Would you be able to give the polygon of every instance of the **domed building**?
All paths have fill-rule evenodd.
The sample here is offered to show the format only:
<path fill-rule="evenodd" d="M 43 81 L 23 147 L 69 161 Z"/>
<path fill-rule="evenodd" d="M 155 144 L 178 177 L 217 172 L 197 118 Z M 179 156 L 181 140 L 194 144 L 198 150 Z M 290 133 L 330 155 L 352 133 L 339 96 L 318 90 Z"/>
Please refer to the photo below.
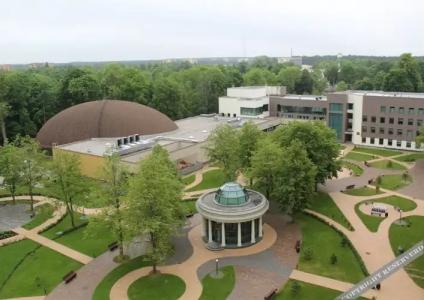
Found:
<path fill-rule="evenodd" d="M 214 250 L 221 248 L 235 248 L 249 246 L 254 244 L 261 240 L 263 231 L 262 227 L 263 223 L 262 217 L 269 208 L 269 203 L 265 196 L 258 192 L 253 190 L 246 189 L 237 183 L 231 182 L 225 184 L 215 191 L 209 192 L 204 194 L 197 200 L 196 205 L 197 210 L 203 218 L 203 238 L 209 249 Z"/>
<path fill-rule="evenodd" d="M 134 102 L 115 100 L 101 100 L 82 103 L 68 108 L 57 114 L 47 121 L 39 131 L 36 138 L 43 148 L 51 148 L 53 144 L 61 145 L 93 138 L 102 138 L 123 137 L 136 134 L 143 135 L 149 135 L 170 132 L 178 128 L 176 124 L 169 118 L 160 112 L 147 106 Z"/>

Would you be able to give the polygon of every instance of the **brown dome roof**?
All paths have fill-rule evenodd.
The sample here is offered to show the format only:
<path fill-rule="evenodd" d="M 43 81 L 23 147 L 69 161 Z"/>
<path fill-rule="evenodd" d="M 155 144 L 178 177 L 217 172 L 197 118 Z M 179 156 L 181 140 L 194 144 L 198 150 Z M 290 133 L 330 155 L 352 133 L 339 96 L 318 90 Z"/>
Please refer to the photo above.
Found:
<path fill-rule="evenodd" d="M 37 135 L 37 139 L 43 148 L 50 148 L 54 142 L 59 145 L 92 138 L 105 137 L 121 137 L 136 134 L 144 135 L 155 134 L 172 131 L 178 128 L 176 124 L 164 114 L 150 107 L 133 102 L 116 100 L 101 100 L 82 103 L 68 108 L 57 114 L 47 121 L 39 131 Z"/>

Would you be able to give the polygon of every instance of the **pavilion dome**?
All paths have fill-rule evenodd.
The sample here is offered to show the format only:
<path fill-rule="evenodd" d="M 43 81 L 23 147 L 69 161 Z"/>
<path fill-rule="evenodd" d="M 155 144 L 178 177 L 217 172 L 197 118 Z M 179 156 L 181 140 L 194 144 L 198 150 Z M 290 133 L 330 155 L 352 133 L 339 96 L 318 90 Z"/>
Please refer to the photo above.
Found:
<path fill-rule="evenodd" d="M 239 184 L 235 182 L 228 182 L 230 183 L 226 183 L 218 189 L 215 196 L 215 200 L 218 204 L 231 206 L 232 205 L 240 205 L 244 204 L 249 201 L 247 200 L 249 199 L 248 194 L 245 188 L 244 188 Z"/>
<path fill-rule="evenodd" d="M 150 107 L 133 102 L 116 100 L 98 100 L 79 104 L 68 108 L 57 114 L 47 121 L 39 131 L 36 138 L 43 148 L 50 148 L 54 144 L 60 145 L 93 138 L 106 138 L 123 137 L 136 134 L 143 135 L 148 135 L 168 132 L 178 129 L 177 125 L 169 118 L 160 112 Z"/>

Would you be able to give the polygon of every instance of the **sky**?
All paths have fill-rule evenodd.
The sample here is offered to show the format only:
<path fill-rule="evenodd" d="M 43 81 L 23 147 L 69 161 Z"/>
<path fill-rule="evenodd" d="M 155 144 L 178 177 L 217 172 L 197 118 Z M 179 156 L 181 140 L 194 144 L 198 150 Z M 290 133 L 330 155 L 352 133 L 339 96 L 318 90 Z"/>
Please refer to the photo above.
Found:
<path fill-rule="evenodd" d="M 102 61 L 204 57 L 255 56 L 259 55 L 278 56 L 289 56 L 292 50 L 294 55 L 332 55 L 336 54 L 375 55 L 393 56 L 409 51 L 415 55 L 424 55 L 424 22 L 422 14 L 424 7 L 424 0 L 284 0 L 152 0 L 0 0 L 0 64 L 43 62 Z"/>

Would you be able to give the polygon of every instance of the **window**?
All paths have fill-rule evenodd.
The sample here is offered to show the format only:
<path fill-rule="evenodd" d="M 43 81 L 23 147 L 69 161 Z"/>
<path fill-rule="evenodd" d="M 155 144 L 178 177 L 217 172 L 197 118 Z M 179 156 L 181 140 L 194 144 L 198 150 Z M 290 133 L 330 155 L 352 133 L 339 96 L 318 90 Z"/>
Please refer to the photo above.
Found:
<path fill-rule="evenodd" d="M 250 108 L 240 107 L 240 115 L 243 115 L 254 116 L 262 114 L 263 110 L 263 108 L 261 107 L 254 108 Z"/>
<path fill-rule="evenodd" d="M 380 123 L 385 123 L 385 117 L 380 117 Z"/>
<path fill-rule="evenodd" d="M 348 103 L 348 109 L 351 110 L 353 109 L 353 103 Z"/>
<path fill-rule="evenodd" d="M 393 128 L 389 128 L 388 130 L 388 134 L 391 135 L 395 134 L 394 133 L 394 132 Z"/>
<path fill-rule="evenodd" d="M 370 143 L 373 144 L 375 143 L 375 139 L 374 138 L 370 138 Z"/>
<path fill-rule="evenodd" d="M 375 133 L 376 132 L 376 128 L 375 127 L 371 127 L 370 129 L 371 133 Z"/>
<path fill-rule="evenodd" d="M 362 132 L 367 132 L 367 127 L 366 126 L 362 126 Z"/>
<path fill-rule="evenodd" d="M 374 123 L 376 122 L 376 117 L 374 116 L 371 117 L 371 122 Z"/>
<path fill-rule="evenodd" d="M 424 115 L 424 108 L 418 108 L 418 115 Z"/>
<path fill-rule="evenodd" d="M 401 147 L 401 141 L 397 141 L 396 144 L 397 147 Z"/>
<path fill-rule="evenodd" d="M 392 139 L 388 139 L 388 146 L 392 146 L 393 144 L 393 140 Z"/>
<path fill-rule="evenodd" d="M 403 125 L 404 121 L 404 119 L 402 118 L 398 118 L 398 125 Z"/>
<path fill-rule="evenodd" d="M 414 120 L 412 119 L 408 119 L 408 125 L 414 125 Z"/>
<path fill-rule="evenodd" d="M 362 143 L 366 143 L 366 137 L 362 137 Z"/>
<path fill-rule="evenodd" d="M 394 118 L 389 118 L 389 124 L 394 124 Z"/>
<path fill-rule="evenodd" d="M 415 114 L 415 109 L 413 108 L 409 108 L 408 110 L 408 114 L 412 115 Z"/>
<path fill-rule="evenodd" d="M 362 116 L 362 121 L 365 122 L 367 122 L 367 116 L 365 115 Z"/>
<path fill-rule="evenodd" d="M 343 112 L 343 104 L 341 103 L 330 103 L 330 111 L 335 112 Z"/>
<path fill-rule="evenodd" d="M 386 111 L 386 106 L 381 106 L 380 108 L 380 112 L 383 113 L 387 112 Z"/>
<path fill-rule="evenodd" d="M 406 146 L 407 148 L 411 148 L 411 142 L 406 142 Z"/>
<path fill-rule="evenodd" d="M 405 110 L 404 107 L 399 107 L 399 114 L 404 114 Z"/>
<path fill-rule="evenodd" d="M 420 127 L 422 126 L 423 122 L 423 120 L 421 119 L 417 119 L 417 126 Z"/>
<path fill-rule="evenodd" d="M 379 145 L 383 145 L 384 144 L 384 140 L 385 139 L 381 138 L 379 140 Z"/>
<path fill-rule="evenodd" d="M 413 131 L 411 130 L 407 130 L 407 137 L 408 139 L 412 139 L 413 135 Z"/>
<path fill-rule="evenodd" d="M 390 113 L 395 113 L 396 111 L 395 107 L 391 106 L 390 107 Z"/>
<path fill-rule="evenodd" d="M 385 129 L 382 127 L 379 128 L 379 133 L 382 134 L 386 133 L 385 132 Z"/>
<path fill-rule="evenodd" d="M 403 130 L 401 129 L 397 129 L 397 135 L 402 135 L 403 134 Z"/>

